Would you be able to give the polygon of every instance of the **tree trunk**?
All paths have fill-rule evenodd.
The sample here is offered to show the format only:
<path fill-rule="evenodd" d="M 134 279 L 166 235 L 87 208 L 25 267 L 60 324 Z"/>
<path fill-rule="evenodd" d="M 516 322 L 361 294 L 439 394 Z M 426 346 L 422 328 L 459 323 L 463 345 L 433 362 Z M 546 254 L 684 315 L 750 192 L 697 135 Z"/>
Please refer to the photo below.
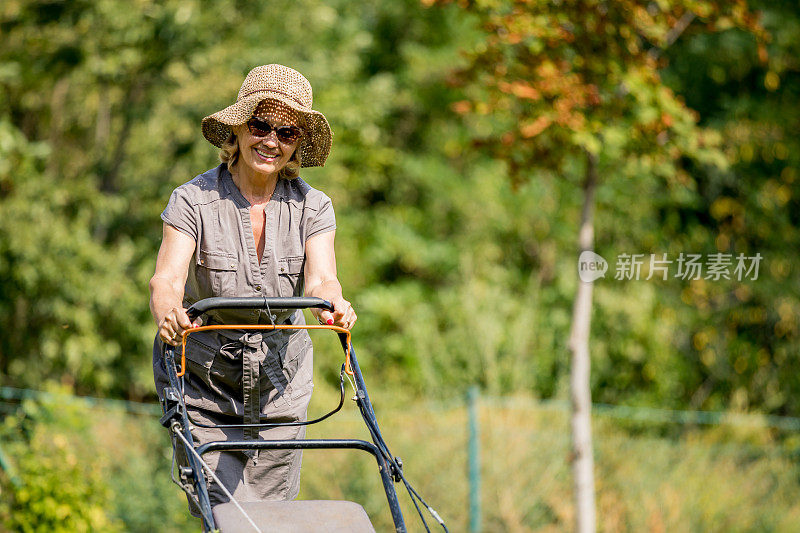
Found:
<path fill-rule="evenodd" d="M 134 81 L 127 91 L 122 103 L 124 107 L 122 114 L 123 123 L 117 138 L 115 146 L 111 152 L 110 158 L 101 159 L 102 165 L 100 189 L 106 193 L 117 193 L 119 188 L 117 181 L 118 174 L 124 157 L 126 147 L 130 139 L 130 132 L 133 126 L 137 107 L 144 97 L 147 85 L 145 81 Z"/>
<path fill-rule="evenodd" d="M 569 346 L 571 353 L 571 370 L 570 383 L 572 412 L 571 416 L 573 473 L 576 516 L 576 532 L 581 533 L 592 533 L 596 530 L 595 515 L 592 438 L 591 433 L 591 407 L 589 339 L 592 304 L 592 282 L 585 282 L 579 279 L 574 304 Z M 594 196 L 598 178 L 597 173 L 597 155 L 587 153 L 587 162 L 586 173 L 583 189 L 584 197 L 579 234 L 579 244 L 580 252 L 593 251 L 594 235 L 593 224 Z"/>
<path fill-rule="evenodd" d="M 52 152 L 48 160 L 47 169 L 47 174 L 52 179 L 62 179 L 61 171 L 62 151 L 62 141 L 64 129 L 64 121 L 66 100 L 69 90 L 70 81 L 68 77 L 64 76 L 56 82 L 51 93 L 50 104 L 49 144 Z"/>

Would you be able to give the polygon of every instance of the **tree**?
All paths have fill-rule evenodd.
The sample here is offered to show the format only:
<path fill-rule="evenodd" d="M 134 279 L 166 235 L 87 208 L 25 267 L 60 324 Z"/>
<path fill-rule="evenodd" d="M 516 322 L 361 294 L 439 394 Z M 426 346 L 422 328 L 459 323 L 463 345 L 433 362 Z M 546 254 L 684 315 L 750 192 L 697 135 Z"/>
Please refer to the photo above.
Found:
<path fill-rule="evenodd" d="M 249 11 L 226 4 L 202 11 L 189 2 L 142 2 L 132 6 L 109 0 L 94 2 L 8 2 L 0 10 L 3 43 L 0 52 L 0 263 L 0 321 L 6 326 L 0 340 L 0 375 L 15 386 L 38 386 L 49 377 L 75 385 L 81 393 L 114 393 L 140 399 L 151 386 L 150 370 L 131 354 L 146 354 L 153 335 L 144 292 L 157 240 L 158 209 L 169 190 L 169 166 L 193 155 L 177 133 L 152 127 L 150 136 L 135 131 L 148 123 L 174 124 L 160 113 L 159 104 L 191 69 L 192 60 L 206 53 L 236 30 Z M 164 162 L 155 172 L 149 163 L 161 156 Z M 186 90 L 177 101 L 187 102 L 192 95 Z M 168 154 L 155 153 L 154 143 Z"/>
<path fill-rule="evenodd" d="M 542 172 L 573 181 L 582 173 L 582 205 L 578 242 L 580 252 L 593 250 L 595 191 L 601 177 L 613 181 L 648 174 L 663 179 L 665 187 L 678 187 L 690 180 L 683 161 L 688 158 L 702 165 L 726 166 L 717 135 L 697 125 L 697 115 L 660 79 L 661 53 L 698 18 L 692 32 L 737 26 L 762 36 L 757 20 L 740 0 L 722 8 L 713 2 L 644 3 L 631 0 L 605 2 L 600 0 L 495 2 L 479 1 L 458 3 L 480 18 L 485 37 L 469 54 L 469 66 L 454 73 L 453 85 L 463 87 L 467 97 L 453 108 L 472 122 L 490 114 L 496 125 L 488 134 L 476 136 L 473 143 L 505 161 L 511 181 L 518 183 Z M 594 490 L 590 419 L 591 407 L 589 341 L 592 283 L 578 280 L 570 331 L 573 461 L 576 507 L 576 529 L 582 533 L 595 530 Z"/>

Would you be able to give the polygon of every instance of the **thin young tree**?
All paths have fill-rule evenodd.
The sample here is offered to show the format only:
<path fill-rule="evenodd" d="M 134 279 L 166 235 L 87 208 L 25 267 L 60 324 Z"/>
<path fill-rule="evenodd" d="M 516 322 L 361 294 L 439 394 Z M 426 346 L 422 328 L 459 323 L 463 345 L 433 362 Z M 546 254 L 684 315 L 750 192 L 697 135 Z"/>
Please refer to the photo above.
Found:
<path fill-rule="evenodd" d="M 697 114 L 663 83 L 658 71 L 665 65 L 661 52 L 686 31 L 715 31 L 737 26 L 762 36 L 758 21 L 742 0 L 725 3 L 683 0 L 669 3 L 630 0 L 500 1 L 457 1 L 458 6 L 478 16 L 483 39 L 466 53 L 467 66 L 454 71 L 450 83 L 465 90 L 465 99 L 453 107 L 468 120 L 489 119 L 494 126 L 491 133 L 474 137 L 474 145 L 507 162 L 508 176 L 516 185 L 535 176 L 551 176 L 579 183 L 582 206 L 578 230 L 578 252 L 594 250 L 595 191 L 607 181 L 628 180 L 633 184 L 644 175 L 664 181 L 666 187 L 682 187 L 691 180 L 681 162 L 686 157 L 702 164 L 725 165 L 716 133 L 699 126 Z M 590 533 L 596 529 L 591 421 L 590 353 L 590 326 L 592 310 L 592 282 L 577 280 L 568 345 L 571 356 L 570 376 L 573 484 L 575 501 L 575 530 Z"/>

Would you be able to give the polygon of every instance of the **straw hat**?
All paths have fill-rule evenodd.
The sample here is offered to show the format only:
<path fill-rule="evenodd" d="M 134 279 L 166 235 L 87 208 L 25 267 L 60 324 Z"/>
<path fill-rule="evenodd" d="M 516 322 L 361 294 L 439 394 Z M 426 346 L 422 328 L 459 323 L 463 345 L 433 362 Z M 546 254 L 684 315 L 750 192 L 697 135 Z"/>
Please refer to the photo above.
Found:
<path fill-rule="evenodd" d="M 296 70 L 276 63 L 257 67 L 250 71 L 244 80 L 235 103 L 218 112 L 204 118 L 202 122 L 202 131 L 205 138 L 215 146 L 220 147 L 228 138 L 232 132 L 232 127 L 246 123 L 252 116 L 259 103 L 266 99 L 277 100 L 303 115 L 305 121 L 304 134 L 299 148 L 303 167 L 318 166 L 324 165 L 332 144 L 332 132 L 328 122 L 323 114 L 312 109 L 312 89 L 308 80 Z"/>

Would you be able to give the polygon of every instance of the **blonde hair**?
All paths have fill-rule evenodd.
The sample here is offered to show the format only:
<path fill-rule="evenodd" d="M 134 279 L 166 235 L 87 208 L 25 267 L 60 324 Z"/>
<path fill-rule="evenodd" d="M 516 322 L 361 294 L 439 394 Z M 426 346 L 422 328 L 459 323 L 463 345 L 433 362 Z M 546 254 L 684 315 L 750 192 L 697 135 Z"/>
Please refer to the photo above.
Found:
<path fill-rule="evenodd" d="M 238 163 L 240 152 L 237 136 L 232 132 L 220 147 L 219 158 L 222 162 L 226 164 L 229 171 Z M 298 177 L 300 169 L 302 165 L 301 150 L 302 139 L 298 142 L 290 159 L 283 168 L 279 171 L 279 179 L 293 179 Z"/>

